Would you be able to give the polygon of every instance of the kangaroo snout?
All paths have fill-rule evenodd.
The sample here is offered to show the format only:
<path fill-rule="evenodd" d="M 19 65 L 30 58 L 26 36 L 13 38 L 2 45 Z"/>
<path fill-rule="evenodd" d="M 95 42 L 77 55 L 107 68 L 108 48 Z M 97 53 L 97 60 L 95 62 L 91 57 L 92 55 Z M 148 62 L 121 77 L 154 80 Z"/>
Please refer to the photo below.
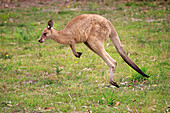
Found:
<path fill-rule="evenodd" d="M 44 42 L 40 39 L 37 41 L 40 43 Z"/>
<path fill-rule="evenodd" d="M 42 37 L 41 36 L 38 40 L 39 43 L 43 43 L 44 41 Z"/>

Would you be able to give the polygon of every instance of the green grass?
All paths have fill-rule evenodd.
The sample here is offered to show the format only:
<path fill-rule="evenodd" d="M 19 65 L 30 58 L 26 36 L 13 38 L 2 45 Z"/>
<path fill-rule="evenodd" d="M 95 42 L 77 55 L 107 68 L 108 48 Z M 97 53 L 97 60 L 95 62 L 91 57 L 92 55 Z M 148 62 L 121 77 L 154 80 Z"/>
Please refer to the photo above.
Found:
<path fill-rule="evenodd" d="M 0 112 L 46 112 L 50 111 L 57 112 L 89 112 L 89 111 L 102 113 L 109 112 L 143 112 L 141 113 L 163 112 L 168 111 L 170 106 L 168 91 L 170 86 L 169 83 L 169 41 L 169 24 L 168 15 L 170 12 L 168 11 L 169 5 L 162 2 L 128 2 L 116 3 L 106 0 L 106 2 L 100 3 L 94 1 L 83 4 L 82 2 L 74 3 L 69 3 L 69 8 L 56 4 L 60 10 L 57 15 L 53 10 L 53 8 L 41 3 L 44 7 L 32 7 L 26 8 L 18 7 L 14 9 L 0 9 Z M 50 19 L 53 18 L 55 23 L 54 25 L 55 29 L 59 30 L 63 29 L 68 22 L 74 17 L 85 13 L 97 13 L 109 19 L 113 24 L 115 26 L 126 51 L 129 56 L 150 78 L 146 79 L 141 76 L 126 64 L 122 59 L 113 46 L 111 41 L 107 40 L 105 44 L 107 52 L 116 60 L 118 64 L 113 78 L 120 84 L 120 88 L 108 87 L 109 83 L 109 69 L 101 58 L 95 54 L 83 44 L 77 44 L 77 51 L 82 52 L 83 53 L 80 59 L 75 58 L 69 46 L 59 44 L 51 40 L 49 40 L 41 44 L 37 42 L 42 30 Z M 79 11 L 70 11 L 71 8 L 79 8 Z"/>
<path fill-rule="evenodd" d="M 103 94 L 104 97 L 107 102 L 108 105 L 113 106 L 115 100 L 113 95 L 114 93 L 114 89 L 111 94 L 111 92 L 108 92 L 108 95 L 104 93 Z"/>

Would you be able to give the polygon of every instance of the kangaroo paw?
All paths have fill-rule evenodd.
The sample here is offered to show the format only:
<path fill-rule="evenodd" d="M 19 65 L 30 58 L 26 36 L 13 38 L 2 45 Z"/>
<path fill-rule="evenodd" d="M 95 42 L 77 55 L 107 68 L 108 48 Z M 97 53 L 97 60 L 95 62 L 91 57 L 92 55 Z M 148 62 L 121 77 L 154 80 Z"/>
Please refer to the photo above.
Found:
<path fill-rule="evenodd" d="M 82 52 L 77 52 L 78 54 L 79 55 L 75 57 L 79 58 L 80 58 L 80 57 L 82 54 Z"/>
<path fill-rule="evenodd" d="M 110 84 L 116 86 L 118 89 L 119 87 L 119 86 L 116 82 L 112 81 L 110 81 Z"/>

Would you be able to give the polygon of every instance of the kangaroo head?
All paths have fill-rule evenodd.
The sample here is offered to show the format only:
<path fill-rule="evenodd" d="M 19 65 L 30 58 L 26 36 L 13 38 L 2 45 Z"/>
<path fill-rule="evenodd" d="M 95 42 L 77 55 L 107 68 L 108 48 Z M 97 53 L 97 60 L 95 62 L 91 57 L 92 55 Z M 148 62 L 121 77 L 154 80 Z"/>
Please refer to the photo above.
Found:
<path fill-rule="evenodd" d="M 42 43 L 46 40 L 51 38 L 52 32 L 52 28 L 54 23 L 52 18 L 48 23 L 46 28 L 43 29 L 45 30 L 43 30 L 41 35 L 39 39 L 38 38 L 38 42 Z"/>

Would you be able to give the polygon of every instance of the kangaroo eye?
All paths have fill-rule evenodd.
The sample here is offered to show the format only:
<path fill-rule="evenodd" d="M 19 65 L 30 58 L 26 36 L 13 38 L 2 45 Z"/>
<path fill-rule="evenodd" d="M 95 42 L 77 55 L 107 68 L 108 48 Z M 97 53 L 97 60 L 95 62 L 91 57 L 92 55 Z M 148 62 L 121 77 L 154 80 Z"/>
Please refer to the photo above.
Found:
<path fill-rule="evenodd" d="M 43 34 L 45 37 L 47 33 L 43 33 Z"/>

